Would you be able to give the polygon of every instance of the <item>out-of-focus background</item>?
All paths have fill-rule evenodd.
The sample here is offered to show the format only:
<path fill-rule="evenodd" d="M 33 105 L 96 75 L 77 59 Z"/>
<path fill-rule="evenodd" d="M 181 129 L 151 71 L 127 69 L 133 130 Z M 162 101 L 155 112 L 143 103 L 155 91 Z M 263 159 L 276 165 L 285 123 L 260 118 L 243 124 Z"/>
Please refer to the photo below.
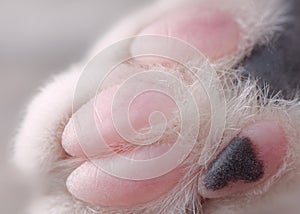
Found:
<path fill-rule="evenodd" d="M 24 213 L 23 206 L 26 200 L 26 192 L 19 180 L 13 173 L 9 163 L 10 148 L 13 143 L 13 139 L 22 118 L 22 114 L 31 97 L 36 93 L 38 88 L 51 76 L 62 71 L 72 63 L 78 62 L 101 35 L 127 14 L 149 3 L 154 0 L 111 0 L 107 1 L 103 0 L 63 0 L 59 1 L 47 0 L 29 0 L 25 1 L 15 0 L 0 0 L 0 98 L 1 102 L 0 111 L 0 204 L 0 213 L 13 214 Z"/>

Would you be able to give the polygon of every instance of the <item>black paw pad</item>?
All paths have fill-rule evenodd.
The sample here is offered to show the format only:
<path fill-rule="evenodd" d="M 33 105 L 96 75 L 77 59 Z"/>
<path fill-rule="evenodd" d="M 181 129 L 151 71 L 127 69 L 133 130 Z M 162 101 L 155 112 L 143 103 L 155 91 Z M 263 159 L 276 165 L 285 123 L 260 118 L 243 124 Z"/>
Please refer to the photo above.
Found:
<path fill-rule="evenodd" d="M 207 189 L 215 191 L 223 188 L 227 186 L 229 182 L 242 181 L 247 182 L 245 183 L 255 182 L 261 179 L 264 175 L 264 171 L 263 162 L 257 159 L 256 153 L 252 143 L 248 138 L 235 137 L 220 153 L 216 158 L 209 166 L 207 170 L 204 174 L 204 184 Z"/>

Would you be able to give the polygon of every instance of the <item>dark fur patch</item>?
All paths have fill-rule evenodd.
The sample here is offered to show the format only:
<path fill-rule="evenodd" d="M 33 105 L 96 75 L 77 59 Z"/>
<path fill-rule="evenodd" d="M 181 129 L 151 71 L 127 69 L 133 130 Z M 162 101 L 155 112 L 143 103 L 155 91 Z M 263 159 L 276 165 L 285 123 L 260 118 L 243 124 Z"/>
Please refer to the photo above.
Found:
<path fill-rule="evenodd" d="M 295 0 L 287 2 L 288 3 L 292 2 L 292 9 L 289 15 L 290 15 L 291 21 L 283 26 L 284 30 L 279 35 L 275 35 L 273 40 L 268 44 L 264 46 L 260 46 L 256 47 L 250 56 L 243 61 L 242 65 L 245 67 L 243 75 L 248 77 L 249 76 L 259 80 L 259 84 L 262 88 L 266 84 L 270 86 L 269 97 L 270 97 L 279 92 L 282 97 L 286 99 L 293 99 L 300 87 L 300 21 L 300 1 Z"/>

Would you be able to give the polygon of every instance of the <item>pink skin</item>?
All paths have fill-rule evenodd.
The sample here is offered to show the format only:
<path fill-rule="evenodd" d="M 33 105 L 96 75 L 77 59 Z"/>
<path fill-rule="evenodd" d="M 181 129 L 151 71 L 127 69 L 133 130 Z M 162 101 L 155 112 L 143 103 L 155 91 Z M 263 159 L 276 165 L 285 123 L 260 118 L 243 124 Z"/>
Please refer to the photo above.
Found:
<path fill-rule="evenodd" d="M 172 171 L 160 177 L 147 180 L 137 181 L 122 179 L 115 177 L 104 172 L 90 162 L 86 162 L 76 169 L 70 176 L 67 182 L 67 186 L 70 192 L 77 198 L 90 203 L 104 206 L 123 207 L 127 207 L 140 204 L 154 200 L 165 194 L 175 186 L 182 175 L 178 169 Z"/>
<path fill-rule="evenodd" d="M 134 205 L 146 203 L 159 198 L 171 190 L 179 181 L 183 173 L 182 168 L 179 167 L 164 175 L 159 177 L 141 181 L 121 179 L 110 175 L 98 168 L 89 161 L 86 161 L 71 174 L 67 181 L 67 186 L 71 194 L 84 201 L 94 204 L 104 206 L 129 207 Z M 198 49 L 209 58 L 213 60 L 229 55 L 234 52 L 237 48 L 239 40 L 239 28 L 237 24 L 230 15 L 218 10 L 205 8 L 190 8 L 185 10 L 176 12 L 165 16 L 149 25 L 139 32 L 140 35 L 151 34 L 172 36 L 185 41 Z M 131 150 L 137 147 L 131 145 L 119 136 L 113 126 L 110 109 L 112 100 L 118 86 L 114 86 L 101 92 L 97 97 L 96 102 L 90 100 L 90 104 L 95 104 L 95 114 L 97 128 L 101 133 L 109 146 L 100 144 L 93 136 L 89 136 L 89 155 L 95 155 L 101 159 L 105 155 L 111 155 L 113 150 L 126 156 L 132 156 Z M 262 122 L 255 125 L 249 126 L 242 131 L 241 135 L 247 136 L 253 140 L 258 149 L 262 159 L 267 167 L 266 172 L 266 176 L 270 176 L 275 173 L 281 163 L 285 152 L 286 142 L 283 137 L 281 130 L 277 125 Z M 172 115 L 169 113 L 177 109 L 169 98 L 158 93 L 147 93 L 142 95 L 132 105 L 129 113 L 131 122 L 134 128 L 138 130 L 149 126 L 148 119 L 150 113 L 157 110 L 163 113 L 168 121 Z M 81 148 L 71 119 L 65 129 L 63 137 L 63 146 L 67 153 L 73 156 L 80 157 L 86 157 Z M 145 159 L 158 156 L 166 151 L 166 145 L 159 144 L 151 149 L 137 149 L 135 155 L 140 159 Z M 84 105 L 75 115 L 79 117 L 84 117 L 85 109 Z M 204 190 L 202 195 L 207 196 L 214 197 L 214 193 L 205 192 Z M 118 149 L 123 145 L 128 146 L 126 152 Z M 114 160 L 114 156 L 111 156 L 106 160 L 113 161 L 118 164 L 117 160 Z M 148 169 L 144 169 L 137 172 L 140 173 L 145 173 Z"/>
<path fill-rule="evenodd" d="M 138 35 L 160 35 L 172 37 L 185 41 L 199 50 L 209 58 L 213 60 L 218 59 L 224 56 L 227 56 L 235 51 L 237 47 L 239 38 L 239 27 L 229 14 L 221 11 L 209 8 L 190 8 L 178 11 L 168 15 L 156 21 L 143 29 Z"/>
<path fill-rule="evenodd" d="M 203 183 L 200 182 L 200 193 L 203 197 L 208 198 L 218 198 L 230 195 L 248 190 L 260 184 L 267 179 L 274 175 L 279 169 L 283 162 L 286 155 L 287 149 L 287 141 L 284 133 L 280 125 L 275 122 L 267 121 L 261 121 L 246 127 L 240 132 L 239 136 L 249 138 L 253 144 L 255 150 L 258 156 L 257 158 L 263 162 L 264 166 L 264 174 L 263 178 L 259 181 L 255 183 L 246 183 L 241 181 L 229 184 L 229 186 L 217 191 L 210 191 L 205 188 Z"/>
<path fill-rule="evenodd" d="M 94 204 L 106 206 L 130 206 L 153 200 L 166 193 L 174 187 L 182 175 L 182 170 L 178 168 L 164 175 L 157 178 L 141 181 L 136 181 L 117 178 L 104 172 L 91 162 L 89 161 L 79 167 L 72 173 L 68 179 L 67 184 L 69 190 L 73 195 L 82 200 Z M 118 87 L 112 87 L 101 92 L 96 99 L 85 105 L 96 103 L 96 113 L 95 115 L 97 127 L 102 134 L 108 146 L 95 141 L 83 142 L 80 145 L 75 130 L 74 123 L 70 122 L 66 127 L 63 137 L 63 146 L 67 152 L 73 156 L 81 157 L 92 156 L 96 156 L 100 158 L 108 155 L 111 156 L 115 152 L 134 159 L 142 160 L 156 157 L 169 150 L 170 145 L 166 144 L 157 144 L 150 146 L 139 147 L 135 145 L 130 144 L 123 139 L 121 137 L 114 128 L 111 109 L 114 94 L 117 92 Z M 142 128 L 149 127 L 148 120 L 150 114 L 154 111 L 159 111 L 163 113 L 166 119 L 170 119 L 172 111 L 176 110 L 175 104 L 168 96 L 155 92 L 147 92 L 137 97 L 130 106 L 129 115 L 130 121 L 135 130 L 139 130 Z M 109 157 L 108 160 L 115 165 L 122 167 L 122 165 L 117 158 Z M 84 116 L 86 112 L 79 108 L 75 115 Z M 87 156 L 85 150 L 88 146 L 90 152 Z M 124 152 L 119 148 L 126 148 Z M 96 137 L 90 137 L 90 139 L 96 139 Z M 154 101 L 149 104 L 149 100 Z M 82 145 L 85 151 L 81 148 Z"/>
<path fill-rule="evenodd" d="M 79 142 L 77 134 L 72 119 L 68 123 L 63 134 L 63 147 L 68 154 L 78 157 L 95 156 L 99 157 L 110 154 L 113 152 L 119 152 L 120 149 L 125 147 L 129 149 L 133 146 L 121 137 L 115 128 L 111 109 L 114 98 L 120 86 L 114 86 L 116 87 L 111 87 L 101 92 L 96 99 L 93 99 L 85 105 L 95 105 L 95 111 L 94 115 L 98 130 L 101 134 L 104 140 L 103 144 L 98 141 L 96 136 L 92 137 L 89 142 Z M 136 97 L 131 104 L 129 108 L 129 120 L 131 124 L 136 131 L 149 127 L 149 117 L 153 111 L 160 111 L 168 120 L 172 116 L 171 112 L 176 110 L 176 104 L 168 97 L 162 93 L 154 92 L 147 92 Z M 83 117 L 86 113 L 85 109 L 81 108 L 76 112 L 75 116 Z M 116 123 L 120 126 L 127 126 L 127 119 L 126 116 Z M 118 108 L 123 112 L 127 112 L 126 106 Z M 84 146 L 84 152 L 82 149 Z"/>

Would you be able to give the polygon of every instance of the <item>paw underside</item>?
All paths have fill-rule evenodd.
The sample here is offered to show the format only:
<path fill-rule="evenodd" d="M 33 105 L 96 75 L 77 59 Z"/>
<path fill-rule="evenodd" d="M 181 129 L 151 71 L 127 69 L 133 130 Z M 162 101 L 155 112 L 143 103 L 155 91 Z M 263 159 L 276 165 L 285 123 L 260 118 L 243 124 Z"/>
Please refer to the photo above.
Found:
<path fill-rule="evenodd" d="M 287 194 L 291 187 L 287 187 L 287 179 L 292 172 L 293 179 L 298 178 L 300 159 L 296 156 L 300 151 L 300 107 L 299 96 L 300 64 L 297 59 L 300 54 L 300 43 L 298 37 L 300 33 L 299 5 L 298 1 L 288 3 L 281 0 L 252 1 L 249 5 L 245 2 L 227 0 L 221 5 L 213 1 L 176 1 L 170 6 L 170 1 L 164 0 L 146 8 L 126 20 L 114 29 L 95 46 L 90 56 L 94 56 L 103 47 L 109 45 L 118 34 L 117 40 L 139 34 L 148 25 L 166 14 L 172 14 L 175 9 L 192 5 L 198 7 L 222 11 L 232 18 L 239 28 L 239 39 L 234 50 L 211 60 L 211 66 L 216 72 L 224 93 L 223 97 L 226 104 L 226 119 L 221 139 L 217 142 L 215 140 L 219 130 L 210 130 L 210 135 L 206 140 L 198 139 L 194 149 L 185 161 L 185 173 L 171 189 L 155 200 L 131 206 L 104 206 L 80 199 L 69 192 L 70 188 L 66 183 L 69 175 L 86 161 L 85 157 L 66 150 L 62 145 L 62 136 L 66 126 L 73 116 L 72 107 L 74 88 L 86 63 L 76 66 L 57 76 L 37 94 L 29 106 L 16 139 L 13 159 L 16 164 L 36 186 L 39 193 L 30 206 L 30 213 L 224 213 L 254 213 L 258 213 L 262 210 L 272 211 L 271 204 L 282 199 L 275 192 L 287 191 L 281 195 Z M 272 159 L 271 155 L 258 159 L 255 152 L 268 150 L 251 140 L 250 127 L 264 127 L 265 121 L 271 121 L 281 127 L 287 146 L 278 152 L 285 151 L 278 159 L 282 159 L 282 163 L 273 169 L 264 163 Z M 267 179 L 246 191 L 231 195 L 223 188 L 227 185 L 235 182 L 249 185 L 262 179 L 268 172 L 272 173 Z M 164 64 L 153 63 L 144 69 L 155 69 L 161 71 L 175 70 L 180 71 L 177 66 L 171 67 Z M 132 61 L 124 66 L 130 70 L 139 66 Z M 202 181 L 207 194 L 208 200 L 203 195 L 199 186 Z M 238 166 L 231 163 L 235 161 L 248 162 Z M 273 136 L 277 136 L 278 144 L 274 141 L 274 145 L 282 145 L 276 132 Z M 201 132 L 203 136 L 208 136 L 206 127 Z M 291 194 L 300 197 L 300 191 Z M 226 175 L 218 169 L 226 169 Z M 297 188 L 297 181 L 288 181 L 293 183 Z M 221 191 L 216 194 L 209 194 L 215 191 Z M 261 130 L 261 136 L 267 136 Z M 228 159 L 229 155 L 236 158 Z M 218 195 L 224 195 L 218 199 Z M 200 75 L 202 70 L 198 69 Z"/>

